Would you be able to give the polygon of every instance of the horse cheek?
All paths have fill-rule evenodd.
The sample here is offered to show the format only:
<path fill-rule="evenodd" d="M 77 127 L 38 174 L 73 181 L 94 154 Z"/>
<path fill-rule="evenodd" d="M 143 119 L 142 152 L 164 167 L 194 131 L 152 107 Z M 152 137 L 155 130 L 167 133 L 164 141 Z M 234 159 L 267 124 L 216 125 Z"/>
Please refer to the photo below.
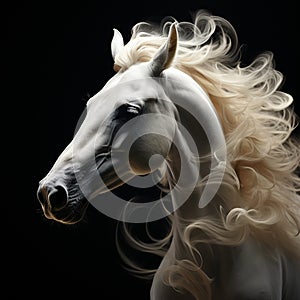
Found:
<path fill-rule="evenodd" d="M 132 170 L 135 174 L 139 175 L 143 175 L 148 174 L 154 171 L 160 167 L 164 162 L 169 153 L 171 146 L 171 141 L 165 137 L 161 135 L 153 134 L 148 134 L 145 136 L 141 137 L 133 143 L 130 149 L 129 156 L 129 162 Z"/>

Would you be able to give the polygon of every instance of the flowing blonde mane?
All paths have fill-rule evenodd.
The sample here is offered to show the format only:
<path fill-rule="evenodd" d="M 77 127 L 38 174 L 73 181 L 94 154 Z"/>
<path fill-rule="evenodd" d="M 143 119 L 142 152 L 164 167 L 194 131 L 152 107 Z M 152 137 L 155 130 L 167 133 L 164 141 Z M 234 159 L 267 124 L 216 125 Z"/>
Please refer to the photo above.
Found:
<path fill-rule="evenodd" d="M 177 22 L 179 37 L 177 53 L 172 66 L 188 74 L 205 90 L 214 104 L 221 120 L 227 142 L 228 166 L 223 185 L 228 191 L 221 195 L 227 208 L 220 212 L 220 221 L 212 220 L 207 217 L 191 222 L 186 228 L 183 236 L 187 244 L 193 246 L 197 242 L 192 240 L 192 232 L 199 230 L 206 233 L 209 240 L 222 245 L 237 245 L 250 235 L 260 238 L 267 243 L 274 244 L 300 256 L 300 196 L 300 180 L 297 172 L 300 160 L 300 144 L 292 134 L 297 122 L 297 118 L 292 105 L 293 100 L 292 96 L 280 90 L 282 86 L 283 76 L 274 66 L 273 56 L 271 52 L 262 53 L 246 66 L 242 62 L 235 30 L 227 21 L 202 10 L 194 14 L 194 23 L 178 22 L 172 18 L 164 20 L 161 27 L 145 23 L 139 23 L 133 27 L 131 39 L 117 56 L 114 62 L 124 70 L 138 62 L 149 61 L 157 50 L 166 40 L 169 26 L 175 21 Z M 153 245 L 152 252 L 161 252 L 160 246 L 166 245 L 166 238 L 160 242 L 156 241 Z M 151 252 L 151 246 L 141 245 L 144 250 Z"/>

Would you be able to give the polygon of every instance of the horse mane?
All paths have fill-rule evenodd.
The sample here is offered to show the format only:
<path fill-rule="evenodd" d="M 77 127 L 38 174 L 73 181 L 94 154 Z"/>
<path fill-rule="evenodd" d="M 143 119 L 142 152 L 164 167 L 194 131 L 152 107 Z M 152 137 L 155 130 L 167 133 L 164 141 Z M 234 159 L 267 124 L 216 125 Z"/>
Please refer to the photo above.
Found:
<path fill-rule="evenodd" d="M 300 145 L 293 133 L 297 123 L 297 116 L 293 109 L 293 99 L 291 95 L 282 91 L 283 76 L 275 67 L 272 52 L 261 53 L 248 65 L 243 64 L 236 32 L 229 22 L 204 10 L 199 10 L 193 17 L 193 23 L 185 22 L 178 22 L 173 18 L 166 19 L 159 25 L 142 22 L 133 26 L 131 39 L 115 58 L 115 62 L 123 71 L 138 62 L 149 61 L 166 39 L 171 23 L 176 22 L 179 36 L 177 54 L 171 65 L 192 77 L 208 94 L 216 109 L 221 121 L 226 139 L 228 162 L 223 184 L 222 197 L 226 207 L 220 210 L 220 218 L 212 220 L 207 216 L 190 222 L 186 227 L 183 236 L 185 242 L 192 248 L 198 241 L 193 241 L 194 231 L 199 230 L 206 233 L 207 241 L 222 245 L 238 245 L 251 235 L 270 245 L 275 245 L 300 256 L 300 196 L 300 180 L 298 170 L 300 159 Z M 135 241 L 131 238 L 131 243 L 145 251 L 160 253 L 167 239 L 163 239 L 160 243 L 156 240 L 152 247 Z M 137 272 L 143 273 L 140 268 Z"/>

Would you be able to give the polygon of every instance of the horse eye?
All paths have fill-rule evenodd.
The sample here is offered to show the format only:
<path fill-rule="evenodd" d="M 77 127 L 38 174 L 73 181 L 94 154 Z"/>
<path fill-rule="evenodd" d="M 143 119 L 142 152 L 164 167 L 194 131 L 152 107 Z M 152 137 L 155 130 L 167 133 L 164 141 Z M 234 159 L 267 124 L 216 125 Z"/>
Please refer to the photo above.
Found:
<path fill-rule="evenodd" d="M 131 104 L 127 105 L 127 110 L 126 108 L 127 113 L 133 114 L 136 115 L 140 113 L 140 107 L 137 105 L 136 105 Z"/>
<path fill-rule="evenodd" d="M 141 106 L 134 103 L 127 103 L 122 105 L 118 108 L 116 118 L 120 119 L 124 119 L 127 120 L 132 118 L 140 114 L 141 110 Z"/>

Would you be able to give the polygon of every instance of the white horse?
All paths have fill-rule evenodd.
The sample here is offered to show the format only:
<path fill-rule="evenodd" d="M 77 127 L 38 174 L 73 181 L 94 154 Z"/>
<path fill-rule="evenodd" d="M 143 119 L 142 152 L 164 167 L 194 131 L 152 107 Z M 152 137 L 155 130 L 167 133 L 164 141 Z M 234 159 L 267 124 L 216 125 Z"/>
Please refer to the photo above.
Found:
<path fill-rule="evenodd" d="M 152 300 L 219 299 L 223 300 L 244 299 L 300 300 L 300 290 L 300 181 L 296 171 L 299 165 L 300 150 L 299 143 L 292 136 L 296 117 L 291 105 L 293 100 L 290 95 L 279 90 L 283 77 L 273 66 L 271 53 L 263 53 L 247 66 L 240 65 L 235 31 L 227 21 L 199 10 L 193 23 L 170 20 L 158 28 L 142 22 L 134 26 L 130 41 L 125 45 L 119 31 L 115 30 L 111 45 L 115 74 L 99 92 L 88 101 L 86 116 L 71 142 L 59 157 L 51 170 L 40 183 L 38 197 L 46 217 L 69 225 L 80 221 L 89 203 L 110 217 L 129 223 L 140 223 L 169 218 L 171 222 L 170 233 L 164 238 L 148 244 L 136 240 L 125 230 L 131 244 L 141 250 L 162 256 L 161 264 L 155 271 L 150 295 Z M 151 200 L 151 185 L 158 187 L 162 192 Z M 147 274 L 147 270 L 136 266 L 136 273 Z M 128 264 L 134 268 L 135 263 L 127 260 Z"/>

